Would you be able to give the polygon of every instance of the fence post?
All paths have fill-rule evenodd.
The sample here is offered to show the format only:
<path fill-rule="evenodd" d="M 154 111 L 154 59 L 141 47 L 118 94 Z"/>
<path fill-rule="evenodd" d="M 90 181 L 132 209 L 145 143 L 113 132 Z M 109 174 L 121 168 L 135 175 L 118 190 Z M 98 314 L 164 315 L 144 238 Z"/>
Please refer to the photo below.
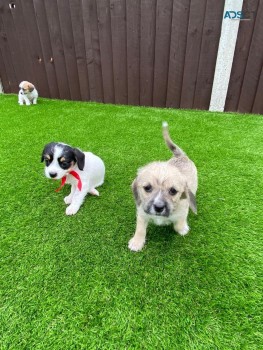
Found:
<path fill-rule="evenodd" d="M 223 15 L 221 33 L 218 50 L 216 65 L 213 84 L 209 110 L 212 111 L 219 111 L 223 112 L 225 104 L 231 72 L 237 38 L 238 31 L 240 19 L 242 16 L 242 10 L 243 0 L 226 0 Z"/>
<path fill-rule="evenodd" d="M 0 79 L 0 94 L 3 94 L 4 93 L 3 84 L 2 86 L 1 76 Z"/>

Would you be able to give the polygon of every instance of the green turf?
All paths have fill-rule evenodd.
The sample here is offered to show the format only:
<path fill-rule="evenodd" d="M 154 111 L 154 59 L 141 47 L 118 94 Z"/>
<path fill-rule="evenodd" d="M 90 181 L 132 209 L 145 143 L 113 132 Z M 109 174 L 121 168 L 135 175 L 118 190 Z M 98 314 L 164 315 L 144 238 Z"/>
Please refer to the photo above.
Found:
<path fill-rule="evenodd" d="M 182 350 L 239 349 L 262 350 L 262 280 L 263 224 L 262 215 L 263 161 L 263 117 L 258 115 L 244 115 L 132 107 L 40 99 L 37 106 L 19 106 L 15 95 L 0 96 L 1 140 L 1 198 L 0 285 L 0 349 L 52 350 L 63 349 L 169 349 Z M 172 138 L 195 162 L 199 171 L 198 216 L 190 214 L 189 221 L 192 230 L 185 238 L 175 234 L 171 227 L 150 226 L 145 247 L 141 253 L 129 252 L 127 245 L 135 230 L 135 208 L 130 186 L 138 168 L 150 161 L 167 159 L 172 155 L 164 144 L 161 134 L 161 123 L 165 119 L 169 124 Z M 100 197 L 89 196 L 75 217 L 66 217 L 63 198 L 70 190 L 66 185 L 60 193 L 53 192 L 60 184 L 45 178 L 40 158 L 44 145 L 52 141 L 61 141 L 99 155 L 106 163 L 106 181 L 100 189 Z"/>

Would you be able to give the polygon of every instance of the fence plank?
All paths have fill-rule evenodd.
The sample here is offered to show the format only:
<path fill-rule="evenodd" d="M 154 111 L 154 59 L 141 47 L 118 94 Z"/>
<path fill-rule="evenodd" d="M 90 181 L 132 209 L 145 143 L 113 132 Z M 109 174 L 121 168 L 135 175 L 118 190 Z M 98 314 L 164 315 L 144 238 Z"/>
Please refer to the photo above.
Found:
<path fill-rule="evenodd" d="M 85 42 L 84 33 L 84 29 L 82 11 L 82 0 L 75 0 L 73 1 L 69 1 L 72 26 L 73 38 L 75 50 L 76 57 L 77 71 L 80 88 L 81 99 L 85 101 L 90 99 L 89 90 L 88 74 L 86 62 Z"/>
<path fill-rule="evenodd" d="M 173 0 L 157 0 L 156 17 L 156 27 L 155 50 L 154 77 L 153 92 L 153 105 L 161 107 L 165 107 L 166 103 L 167 92 L 167 88 L 169 65 L 170 44 L 171 40 L 171 28 L 172 16 Z"/>
<path fill-rule="evenodd" d="M 91 26 L 90 16 L 89 9 L 89 2 L 87 1 L 82 1 L 82 12 L 83 16 L 84 32 L 85 45 L 86 59 L 86 63 L 88 72 L 89 88 L 90 100 L 92 101 L 96 101 L 96 86 L 95 79 L 94 60 L 92 47 Z"/>
<path fill-rule="evenodd" d="M 25 20 L 23 15 L 23 11 L 21 5 L 21 1 L 17 1 L 15 4 L 15 8 L 10 10 L 13 18 L 13 22 L 17 43 L 19 45 L 19 49 L 22 54 L 20 55 L 19 68 L 23 73 L 23 78 L 20 80 L 27 80 L 36 84 L 39 83 L 35 79 L 35 65 L 28 65 L 28 62 L 31 62 L 30 49 L 25 50 L 25 48 L 29 48 L 29 42 L 30 38 L 28 38 L 27 33 Z"/>
<path fill-rule="evenodd" d="M 252 110 L 260 75 L 262 66 L 263 58 L 263 3 L 261 0 L 258 7 L 253 35 L 252 39 L 245 73 L 238 106 L 238 111 L 243 112 L 250 113 Z"/>
<path fill-rule="evenodd" d="M 36 80 L 36 86 L 38 91 L 41 96 L 50 97 L 49 88 L 46 73 L 45 64 L 43 58 L 42 47 L 41 47 L 39 34 L 36 20 L 36 16 L 33 4 L 33 0 L 24 1 L 20 0 L 23 15 L 25 19 L 25 26 L 24 35 L 26 35 L 28 39 L 28 45 L 29 51 L 31 58 L 31 69 L 33 69 L 34 75 L 34 81 L 31 82 L 35 84 Z"/>
<path fill-rule="evenodd" d="M 45 95 L 47 97 L 49 96 L 53 98 L 60 98 L 59 92 L 56 74 L 53 59 L 53 55 L 50 38 L 49 34 L 49 30 L 46 12 L 44 2 L 41 0 L 34 0 L 34 6 L 38 29 L 39 34 L 40 42 L 42 49 L 43 59 L 46 71 L 47 78 L 48 84 L 48 91 Z M 44 96 L 44 91 L 42 95 Z"/>
<path fill-rule="evenodd" d="M 209 109 L 213 82 L 218 49 L 224 6 L 224 2 L 216 0 L 209 0 L 207 3 L 204 24 L 202 36 L 202 40 L 200 56 L 194 97 L 193 108 L 200 109 Z"/>
<path fill-rule="evenodd" d="M 96 101 L 99 102 L 103 102 L 104 100 L 103 88 L 102 73 L 101 60 L 100 49 L 99 40 L 98 19 L 96 1 L 97 0 L 89 0 L 89 7 L 91 26 L 91 32 L 92 48 L 94 63 L 93 68 L 94 66 L 94 71 L 96 90 Z"/>
<path fill-rule="evenodd" d="M 112 39 L 113 64 L 114 78 L 115 98 L 115 102 L 121 104 L 127 104 L 128 100 L 127 85 L 127 61 L 126 38 L 126 12 L 125 1 L 119 0 L 110 0 L 111 25 Z"/>
<path fill-rule="evenodd" d="M 156 27 L 155 23 L 156 17 L 156 0 L 141 0 L 141 30 L 140 53 L 140 105 L 148 106 L 152 106 L 153 98 L 153 89 L 154 67 L 155 38 L 155 33 Z"/>
<path fill-rule="evenodd" d="M 56 73 L 59 92 L 60 98 L 65 99 L 70 99 L 70 93 L 67 75 L 67 73 L 64 54 L 60 27 L 59 22 L 59 18 L 57 4 L 56 0 L 47 0 L 44 2 L 48 21 L 51 44 L 53 53 L 54 65 Z"/>
<path fill-rule="evenodd" d="M 169 65 L 167 88 L 167 95 L 166 106 L 169 107 L 179 108 L 180 104 L 182 84 L 184 67 L 184 62 L 186 46 L 188 22 L 190 6 L 190 0 L 174 0 L 172 17 L 171 38 Z"/>
<path fill-rule="evenodd" d="M 17 58 L 22 56 L 23 52 L 20 47 L 18 39 L 16 33 L 13 20 L 11 11 L 16 11 L 16 8 L 12 9 L 9 8 L 8 3 L 4 3 L 3 12 L 1 16 L 2 18 L 2 24 L 1 26 L 4 30 L 3 39 L 2 43 L 7 51 L 10 53 L 10 58 L 13 66 L 9 65 L 9 68 L 13 68 L 14 72 L 13 76 L 15 76 L 14 81 L 11 82 L 12 86 L 12 89 L 18 90 L 18 84 L 23 80 L 25 76 L 25 72 L 23 64 L 19 65 Z"/>
<path fill-rule="evenodd" d="M 4 61 L 1 50 L 1 43 L 0 45 L 0 73 L 1 71 L 0 77 L 3 88 L 5 93 L 11 93 L 11 87 L 9 83 L 7 72 L 5 66 Z M 0 37 L 1 35 L 1 29 L 0 31 Z"/>
<path fill-rule="evenodd" d="M 128 93 L 128 104 L 135 105 L 139 105 L 140 101 L 140 0 L 134 0 L 133 2 L 129 1 L 126 2 L 127 24 L 127 59 Z"/>
<path fill-rule="evenodd" d="M 99 33 L 99 38 L 101 57 L 102 77 L 103 81 L 104 103 L 114 103 L 115 101 L 114 81 L 113 74 L 113 63 L 112 46 L 111 25 L 109 0 L 97 0 L 98 27 Z"/>
<path fill-rule="evenodd" d="M 1 17 L 6 16 L 6 12 L 8 11 L 7 4 L 1 4 L 0 11 L 0 48 L 3 60 L 3 66 L 1 66 L 1 75 L 2 73 L 2 67 L 6 69 L 3 71 L 5 71 L 8 78 L 8 85 L 4 85 L 4 80 L 2 81 L 4 89 L 5 90 L 9 92 L 18 92 L 18 82 L 17 84 L 18 79 L 17 79 L 14 67 L 12 62 L 11 51 L 9 47 L 9 44 L 6 31 Z"/>
<path fill-rule="evenodd" d="M 67 76 L 69 87 L 70 95 L 72 100 L 81 100 L 80 88 L 78 78 L 78 73 L 76 61 L 76 57 L 74 41 L 71 20 L 71 16 L 69 4 L 69 0 L 57 0 L 59 20 L 61 31 L 61 35 L 66 68 Z"/>
<path fill-rule="evenodd" d="M 206 5 L 206 0 L 202 0 L 198 1 L 191 1 L 189 20 L 188 28 L 187 43 L 185 59 L 183 79 L 180 106 L 182 108 L 192 108 L 194 100 L 195 89 L 197 78 L 198 69 L 201 46 L 203 28 Z"/>
<path fill-rule="evenodd" d="M 260 77 L 259 82 L 257 89 L 257 92 L 255 98 L 252 110 L 252 114 L 253 113 L 263 114 L 263 97 L 262 99 L 263 91 L 263 63 L 262 66 L 261 73 Z"/>
<path fill-rule="evenodd" d="M 237 40 L 231 73 L 228 89 L 225 105 L 225 111 L 235 111 L 237 110 L 243 81 L 251 42 L 255 23 L 254 14 L 257 10 L 259 0 L 244 0 L 242 11 L 248 14 L 245 16 L 250 16 L 251 20 L 240 21 Z"/>

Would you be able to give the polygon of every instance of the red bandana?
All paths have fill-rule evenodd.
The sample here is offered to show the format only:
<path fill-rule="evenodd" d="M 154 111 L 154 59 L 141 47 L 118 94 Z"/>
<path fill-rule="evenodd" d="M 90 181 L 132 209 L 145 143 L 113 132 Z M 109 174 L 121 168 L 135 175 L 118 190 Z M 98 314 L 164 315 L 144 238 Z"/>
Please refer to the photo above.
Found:
<path fill-rule="evenodd" d="M 82 188 L 82 183 L 80 177 L 78 173 L 74 171 L 70 171 L 69 174 L 76 178 L 78 180 L 77 187 L 79 190 L 80 192 Z M 61 184 L 59 188 L 55 190 L 56 192 L 60 191 L 65 184 L 66 182 L 67 176 L 63 176 L 61 180 Z"/>

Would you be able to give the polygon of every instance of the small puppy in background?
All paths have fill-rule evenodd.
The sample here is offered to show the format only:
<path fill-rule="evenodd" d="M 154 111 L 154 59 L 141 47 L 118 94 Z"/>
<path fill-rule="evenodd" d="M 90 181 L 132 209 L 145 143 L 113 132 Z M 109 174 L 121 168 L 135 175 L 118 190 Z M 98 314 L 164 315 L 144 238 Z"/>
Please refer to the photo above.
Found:
<path fill-rule="evenodd" d="M 18 96 L 18 101 L 19 105 L 23 105 L 24 103 L 27 105 L 33 104 L 37 104 L 38 93 L 34 85 L 31 83 L 27 81 L 22 81 L 19 85 L 20 88 Z"/>
<path fill-rule="evenodd" d="M 174 144 L 169 135 L 167 122 L 163 122 L 163 136 L 166 144 L 175 156 L 166 162 L 153 162 L 138 170 L 138 174 L 132 185 L 133 192 L 135 199 L 137 211 L 137 220 L 135 233 L 128 246 L 133 251 L 140 251 L 145 244 L 146 232 L 149 221 L 159 225 L 173 224 L 174 230 L 181 235 L 185 235 L 189 232 L 189 227 L 187 223 L 187 219 L 189 208 L 197 215 L 197 210 L 195 196 L 198 184 L 197 175 L 197 170 L 194 164 L 180 148 Z"/>
<path fill-rule="evenodd" d="M 61 179 L 61 186 L 56 190 L 58 191 L 67 183 L 71 185 L 71 191 L 69 195 L 64 198 L 64 202 L 69 205 L 66 210 L 66 215 L 73 215 L 77 213 L 86 196 L 88 193 L 99 196 L 99 192 L 95 188 L 103 184 L 105 173 L 105 166 L 102 160 L 97 156 L 90 152 L 83 152 L 78 149 L 65 144 L 52 142 L 45 146 L 41 158 L 41 162 L 45 161 L 45 174 L 47 178 L 54 179 Z"/>

